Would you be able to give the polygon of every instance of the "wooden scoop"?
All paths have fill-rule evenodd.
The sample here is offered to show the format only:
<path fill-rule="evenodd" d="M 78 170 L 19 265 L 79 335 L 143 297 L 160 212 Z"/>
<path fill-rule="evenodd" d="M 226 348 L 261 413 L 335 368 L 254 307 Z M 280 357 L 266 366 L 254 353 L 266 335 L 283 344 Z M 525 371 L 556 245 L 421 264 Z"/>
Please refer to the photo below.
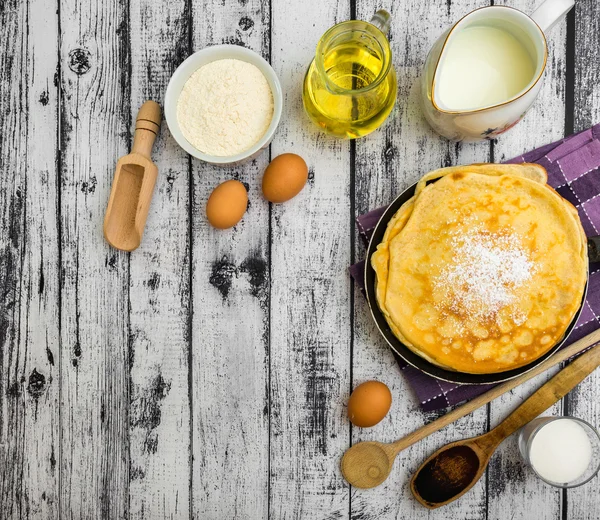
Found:
<path fill-rule="evenodd" d="M 127 251 L 132 251 L 140 245 L 158 172 L 156 165 L 151 160 L 151 153 L 154 142 L 160 128 L 161 118 L 160 106 L 155 101 L 146 101 L 138 112 L 132 152 L 118 160 L 115 172 L 110 196 L 104 220 L 104 236 L 108 243 L 115 248 Z"/>
<path fill-rule="evenodd" d="M 463 405 L 455 408 L 443 416 L 400 439 L 392 443 L 383 443 L 374 441 L 362 442 L 356 444 L 347 450 L 341 461 L 341 470 L 344 477 L 352 486 L 360 488 L 370 488 L 378 486 L 386 480 L 391 470 L 396 457 L 401 451 L 486 404 L 523 383 L 575 355 L 594 344 L 600 342 L 600 330 L 596 330 L 585 337 L 564 348 L 531 370 L 513 379 L 499 385 L 482 394 Z"/>
<path fill-rule="evenodd" d="M 412 493 L 421 504 L 432 509 L 448 504 L 463 495 L 479 480 L 486 468 L 490 458 L 502 441 L 535 418 L 563 397 L 600 365 L 600 348 L 596 346 L 578 358 L 543 385 L 501 423 L 488 433 L 469 439 L 448 444 L 437 451 L 422 464 L 410 483 Z"/>

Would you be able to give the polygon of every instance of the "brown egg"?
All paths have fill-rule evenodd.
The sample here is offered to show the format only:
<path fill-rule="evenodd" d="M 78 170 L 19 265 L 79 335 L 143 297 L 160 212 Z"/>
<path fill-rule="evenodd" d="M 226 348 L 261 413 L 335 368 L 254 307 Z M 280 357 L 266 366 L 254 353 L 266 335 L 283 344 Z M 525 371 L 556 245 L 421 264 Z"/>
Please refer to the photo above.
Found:
<path fill-rule="evenodd" d="M 308 178 L 308 168 L 304 160 L 298 155 L 290 153 L 285 153 L 274 158 L 266 169 L 262 181 L 262 189 L 264 197 L 269 201 L 275 203 L 281 203 L 289 200 L 298 194 L 302 189 L 306 183 Z"/>
<path fill-rule="evenodd" d="M 246 189 L 242 183 L 236 180 L 229 180 L 218 185 L 213 191 L 209 197 L 206 207 L 206 213 L 209 223 L 214 227 L 220 229 L 226 229 L 234 226 L 239 222 L 247 209 L 248 201 L 248 197 Z"/>
<path fill-rule="evenodd" d="M 385 384 L 377 381 L 367 381 L 355 388 L 350 397 L 348 403 L 348 415 L 351 422 L 355 425 L 361 427 L 372 427 L 381 421 L 386 415 L 391 407 L 392 397 L 390 390 Z"/>

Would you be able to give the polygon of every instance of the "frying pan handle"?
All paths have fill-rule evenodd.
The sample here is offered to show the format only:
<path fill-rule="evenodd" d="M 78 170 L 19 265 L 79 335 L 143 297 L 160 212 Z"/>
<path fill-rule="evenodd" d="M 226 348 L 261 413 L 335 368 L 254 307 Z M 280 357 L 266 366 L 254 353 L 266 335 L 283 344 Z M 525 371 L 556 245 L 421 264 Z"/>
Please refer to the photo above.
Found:
<path fill-rule="evenodd" d="M 593 263 L 596 262 L 600 262 L 600 236 L 588 237 L 588 255 L 589 261 Z"/>

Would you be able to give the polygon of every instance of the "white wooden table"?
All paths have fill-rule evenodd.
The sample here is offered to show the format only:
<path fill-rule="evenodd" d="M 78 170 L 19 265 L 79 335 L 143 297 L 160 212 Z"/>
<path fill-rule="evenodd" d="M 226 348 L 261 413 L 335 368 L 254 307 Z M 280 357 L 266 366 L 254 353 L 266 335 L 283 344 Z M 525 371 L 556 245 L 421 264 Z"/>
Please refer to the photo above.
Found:
<path fill-rule="evenodd" d="M 541 382 L 540 378 L 404 452 L 384 486 L 368 491 L 349 488 L 339 474 L 338 459 L 350 443 L 365 439 L 393 440 L 434 418 L 422 412 L 370 318 L 362 294 L 352 287 L 346 267 L 365 253 L 353 222 L 356 215 L 386 203 L 429 169 L 452 164 L 502 160 L 600 121 L 600 4 L 595 0 L 578 0 L 577 11 L 551 33 L 548 71 L 539 99 L 524 121 L 496 142 L 473 145 L 452 144 L 433 134 L 423 121 L 418 104 L 416 82 L 429 47 L 445 27 L 485 1 L 447 0 L 379 2 L 368 0 L 0 0 L 0 518 L 295 519 L 600 519 L 598 482 L 565 493 L 542 484 L 520 460 L 514 436 L 501 447 L 484 477 L 469 494 L 441 511 L 429 512 L 413 501 L 406 483 L 423 459 L 443 443 L 487 431 Z M 283 120 L 269 152 L 243 167 L 221 170 L 191 159 L 173 142 L 165 123 L 154 150 L 159 176 L 142 247 L 130 255 L 111 249 L 102 238 L 102 222 L 116 159 L 130 150 L 132 120 L 144 99 L 162 100 L 169 77 L 179 63 L 194 50 L 224 42 L 248 46 L 272 61 L 285 93 Z M 391 40 L 399 83 L 398 102 L 385 128 L 355 143 L 322 136 L 303 116 L 300 93 L 302 78 L 321 34 L 334 23 L 354 17 L 367 20 L 381 6 L 393 13 Z M 260 196 L 260 178 L 270 158 L 285 152 L 295 152 L 306 158 L 311 173 L 308 187 L 290 203 L 270 206 Z M 392 389 L 394 401 L 390 416 L 371 430 L 351 428 L 344 411 L 350 389 L 365 379 L 380 379 Z M 232 176 L 249 185 L 251 205 L 241 224 L 231 231 L 215 231 L 207 224 L 203 208 L 212 187 Z M 600 425 L 600 374 L 595 374 L 550 412 L 568 413 Z M 531 12 L 539 0 L 508 0 L 508 4 Z"/>

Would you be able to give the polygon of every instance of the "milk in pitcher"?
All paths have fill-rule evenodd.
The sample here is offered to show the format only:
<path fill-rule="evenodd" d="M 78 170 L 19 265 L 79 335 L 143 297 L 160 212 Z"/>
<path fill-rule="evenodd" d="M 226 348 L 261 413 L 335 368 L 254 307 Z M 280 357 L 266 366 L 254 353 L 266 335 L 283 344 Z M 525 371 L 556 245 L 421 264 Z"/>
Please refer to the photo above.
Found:
<path fill-rule="evenodd" d="M 510 32 L 498 27 L 482 25 L 469 27 L 459 31 L 448 43 L 448 48 L 444 50 L 436 83 L 437 99 L 441 109 L 452 111 L 475 110 L 499 104 L 509 100 L 524 90 L 533 79 L 536 67 L 534 61 L 525 46 Z"/>

